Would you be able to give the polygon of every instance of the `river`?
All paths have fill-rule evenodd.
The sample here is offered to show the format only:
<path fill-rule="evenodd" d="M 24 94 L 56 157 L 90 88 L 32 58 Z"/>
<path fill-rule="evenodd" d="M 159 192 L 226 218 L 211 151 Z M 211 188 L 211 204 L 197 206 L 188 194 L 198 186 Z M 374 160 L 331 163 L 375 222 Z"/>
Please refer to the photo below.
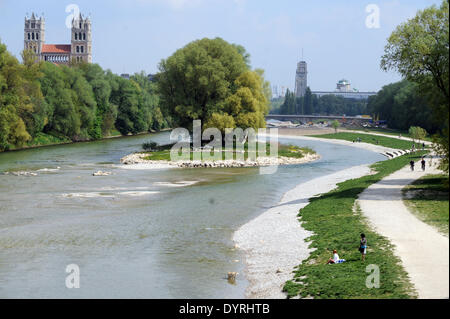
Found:
<path fill-rule="evenodd" d="M 312 163 L 279 167 L 276 174 L 260 176 L 258 168 L 227 168 L 140 170 L 127 168 L 119 164 L 120 158 L 139 149 L 144 141 L 164 142 L 168 140 L 169 132 L 153 134 L 0 153 L 0 298 L 243 298 L 248 282 L 241 274 L 235 284 L 227 283 L 226 274 L 232 270 L 244 274 L 245 256 L 234 245 L 231 239 L 235 230 L 279 201 L 282 195 L 297 184 L 353 166 L 371 163 L 385 159 L 382 155 L 357 148 L 316 141 L 279 140 L 302 146 L 309 146 L 321 155 L 321 159 Z M 80 289 L 68 289 L 65 284 L 68 264 L 77 264 L 80 270 Z M 5 172 L 32 171 L 37 176 L 16 176 Z M 96 177 L 91 174 L 97 170 L 110 171 L 113 175 Z"/>

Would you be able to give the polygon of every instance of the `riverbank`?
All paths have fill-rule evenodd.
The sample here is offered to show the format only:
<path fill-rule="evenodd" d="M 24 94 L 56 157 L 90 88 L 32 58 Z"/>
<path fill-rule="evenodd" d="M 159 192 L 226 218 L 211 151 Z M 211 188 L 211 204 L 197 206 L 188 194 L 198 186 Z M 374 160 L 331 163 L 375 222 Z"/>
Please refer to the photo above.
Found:
<path fill-rule="evenodd" d="M 127 137 L 144 135 L 149 134 L 163 132 L 171 130 L 172 129 L 163 129 L 157 132 L 143 132 L 133 135 L 122 135 L 118 132 L 108 136 L 95 140 L 73 141 L 67 138 L 58 138 L 51 135 L 40 133 L 42 138 L 33 141 L 24 146 L 10 149 L 4 151 L 0 151 L 0 154 L 3 153 L 19 151 L 23 150 L 41 148 L 53 146 L 74 144 L 85 143 L 97 141 L 107 140 L 115 138 Z"/>
<path fill-rule="evenodd" d="M 292 278 L 292 271 L 302 260 L 307 258 L 313 250 L 305 240 L 314 234 L 302 228 L 297 219 L 298 211 L 309 203 L 309 199 L 318 194 L 327 192 L 336 187 L 336 184 L 352 178 L 356 178 L 369 174 L 370 170 L 367 165 L 349 168 L 333 174 L 324 176 L 298 185 L 284 195 L 278 205 L 273 207 L 241 227 L 235 232 L 233 239 L 238 247 L 246 254 L 246 276 L 250 284 L 246 292 L 246 298 L 283 298 L 287 297 L 282 291 L 285 282 Z"/>
<path fill-rule="evenodd" d="M 409 298 L 417 296 L 399 259 L 395 254 L 390 242 L 378 234 L 366 223 L 361 211 L 355 204 L 359 194 L 369 186 L 408 164 L 410 160 L 419 157 L 423 152 L 416 153 L 398 156 L 388 161 L 379 162 L 371 166 L 372 174 L 369 169 L 362 173 L 355 169 L 355 177 L 339 179 L 339 173 L 316 180 L 311 184 L 299 185 L 284 196 L 279 204 L 243 226 L 235 232 L 234 239 L 239 247 L 246 253 L 247 263 L 246 273 L 250 283 L 246 295 L 251 298 L 282 298 L 286 297 L 282 290 L 291 298 L 297 297 L 310 298 Z M 368 261 L 383 266 L 384 281 L 381 285 L 381 289 L 368 289 L 365 284 L 367 275 L 366 268 L 368 262 L 362 263 L 357 249 L 361 232 L 365 232 L 370 240 Z M 281 136 L 301 140 L 321 140 L 325 142 L 361 148 L 383 154 L 399 150 L 380 145 L 365 143 L 353 143 L 348 141 L 304 136 L 304 135 L 291 136 L 282 134 L 284 130 L 278 130 Z M 325 265 L 333 250 L 337 249 L 341 257 L 348 261 L 341 265 Z M 330 278 L 334 278 L 333 288 L 330 287 Z M 324 191 L 311 192 L 312 187 Z M 312 197 L 318 193 L 323 193 L 318 197 Z M 296 268 L 293 281 L 292 271 Z"/>
<path fill-rule="evenodd" d="M 420 220 L 408 210 L 403 200 L 402 189 L 427 174 L 436 174 L 441 173 L 435 166 L 427 168 L 425 172 L 419 169 L 412 171 L 406 166 L 370 186 L 361 193 L 357 202 L 363 214 L 378 233 L 388 238 L 394 245 L 394 253 L 399 257 L 413 284 L 418 293 L 418 297 L 424 299 L 449 298 L 449 241 L 447 237 L 440 233 L 433 227 Z M 420 168 L 420 161 L 416 161 L 416 167 Z M 448 209 L 447 211 L 447 224 L 448 222 Z"/>
<path fill-rule="evenodd" d="M 372 227 L 366 221 L 356 201 L 361 193 L 371 185 L 407 165 L 411 159 L 417 159 L 421 154 L 414 155 L 409 154 L 387 161 L 378 162 L 371 166 L 373 174 L 350 180 L 340 183 L 336 189 L 311 200 L 310 204 L 299 211 L 299 217 L 303 228 L 315 234 L 309 237 L 311 247 L 316 248 L 297 268 L 293 279 L 286 282 L 283 290 L 288 293 L 288 297 L 319 298 L 415 298 L 416 293 L 401 262 L 400 258 L 395 254 L 393 246 L 386 238 L 374 231 Z M 366 286 L 367 273 L 365 267 L 371 264 L 378 265 L 383 276 L 378 289 L 372 289 Z M 360 233 L 365 233 L 369 243 L 366 261 L 362 263 L 358 247 Z M 346 263 L 335 265 L 326 265 L 327 260 L 331 257 L 335 248 L 340 257 L 346 259 Z M 386 212 L 392 211 L 388 208 Z"/>

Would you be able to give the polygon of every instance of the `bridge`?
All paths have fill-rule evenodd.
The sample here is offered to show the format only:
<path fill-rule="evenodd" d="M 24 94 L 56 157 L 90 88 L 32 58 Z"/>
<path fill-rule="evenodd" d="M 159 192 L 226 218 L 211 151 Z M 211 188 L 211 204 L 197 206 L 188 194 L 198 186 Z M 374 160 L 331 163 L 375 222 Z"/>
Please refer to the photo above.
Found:
<path fill-rule="evenodd" d="M 330 121 L 337 120 L 343 123 L 348 122 L 361 123 L 365 123 L 372 122 L 372 118 L 370 117 L 347 116 L 341 115 L 288 115 L 274 114 L 270 114 L 266 116 L 266 120 L 272 119 L 282 121 L 291 121 L 295 120 L 304 123 L 318 121 L 323 120 Z"/>

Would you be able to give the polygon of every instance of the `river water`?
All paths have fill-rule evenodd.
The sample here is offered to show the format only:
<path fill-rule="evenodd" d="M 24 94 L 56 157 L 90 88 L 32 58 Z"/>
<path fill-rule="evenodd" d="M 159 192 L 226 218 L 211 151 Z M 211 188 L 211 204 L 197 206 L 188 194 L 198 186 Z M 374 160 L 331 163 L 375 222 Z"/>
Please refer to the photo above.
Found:
<path fill-rule="evenodd" d="M 248 282 L 241 274 L 234 285 L 225 280 L 227 272 L 234 271 L 244 274 L 245 258 L 240 251 L 235 249 L 231 238 L 235 230 L 279 201 L 282 195 L 297 184 L 353 166 L 371 163 L 385 159 L 382 155 L 356 148 L 317 141 L 281 140 L 292 144 L 311 147 L 321 155 L 321 159 L 312 163 L 279 167 L 275 174 L 262 176 L 257 168 L 220 168 L 143 170 L 130 169 L 119 164 L 120 157 L 140 149 L 143 141 L 167 142 L 169 134 L 165 133 L 117 138 L 102 141 L 45 147 L 0 154 L 0 298 L 243 298 Z M 65 284 L 68 264 L 77 264 L 80 270 L 80 289 L 68 289 Z M 32 171 L 38 176 L 16 176 L 5 172 Z M 98 170 L 113 172 L 110 176 L 93 177 L 92 173 Z"/>

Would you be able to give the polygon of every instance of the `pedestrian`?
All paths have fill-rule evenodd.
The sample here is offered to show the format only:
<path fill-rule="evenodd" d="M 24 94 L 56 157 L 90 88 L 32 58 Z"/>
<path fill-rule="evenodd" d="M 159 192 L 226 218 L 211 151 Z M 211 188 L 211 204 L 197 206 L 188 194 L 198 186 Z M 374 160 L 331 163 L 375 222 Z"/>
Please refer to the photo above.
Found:
<path fill-rule="evenodd" d="M 424 152 L 425 148 L 425 143 L 423 143 L 422 145 L 422 149 Z"/>
<path fill-rule="evenodd" d="M 411 159 L 410 164 L 411 171 L 414 171 L 414 166 L 415 164 L 413 160 L 412 161 Z"/>
<path fill-rule="evenodd" d="M 425 171 L 426 163 L 424 157 L 422 157 L 421 164 L 422 170 Z"/>
<path fill-rule="evenodd" d="M 361 233 L 360 237 L 361 237 L 360 243 L 359 250 L 362 256 L 362 261 L 366 260 L 365 259 L 367 247 L 367 240 L 364 233 Z"/>

